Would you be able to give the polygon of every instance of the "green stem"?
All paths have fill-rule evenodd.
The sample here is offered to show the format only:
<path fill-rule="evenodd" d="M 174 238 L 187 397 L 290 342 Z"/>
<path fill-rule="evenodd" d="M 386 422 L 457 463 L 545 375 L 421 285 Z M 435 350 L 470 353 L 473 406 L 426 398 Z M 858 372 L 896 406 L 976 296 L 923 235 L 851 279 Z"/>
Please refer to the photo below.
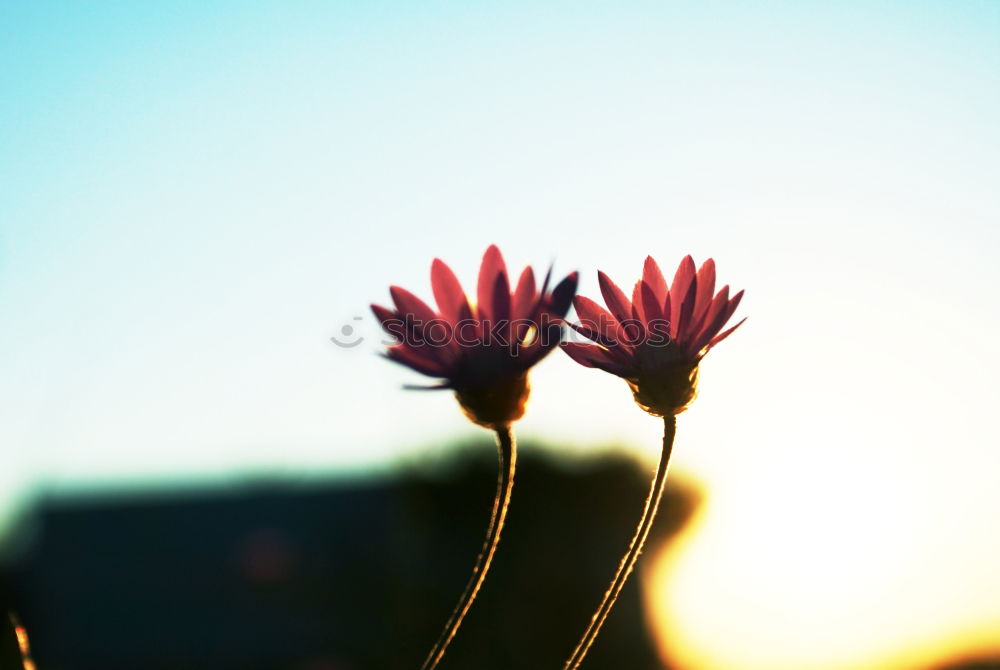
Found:
<path fill-rule="evenodd" d="M 456 606 L 444 627 L 440 636 L 421 667 L 421 670 L 434 670 L 440 661 L 476 597 L 488 571 L 499 541 L 504 524 L 513 486 L 516 463 L 516 444 L 509 426 L 496 427 L 499 464 L 497 488 L 485 541 L 476 562 L 471 576 Z"/>
<path fill-rule="evenodd" d="M 594 614 L 586 631 L 564 666 L 564 670 L 576 670 L 582 662 L 598 634 L 636 563 L 645 543 L 651 527 L 655 519 L 665 486 L 670 458 L 676 430 L 676 418 L 672 415 L 664 418 L 665 425 L 662 451 L 656 474 L 653 480 L 636 532 L 600 605 Z"/>

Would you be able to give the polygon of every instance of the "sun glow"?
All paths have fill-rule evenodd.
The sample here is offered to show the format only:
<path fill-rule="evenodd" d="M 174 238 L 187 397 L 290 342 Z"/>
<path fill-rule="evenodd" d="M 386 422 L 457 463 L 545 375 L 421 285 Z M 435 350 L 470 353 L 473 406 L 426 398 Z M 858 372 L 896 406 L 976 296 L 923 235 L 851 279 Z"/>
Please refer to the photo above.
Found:
<path fill-rule="evenodd" d="M 1000 589 L 993 565 L 997 546 L 995 535 L 969 533 L 968 519 L 949 520 L 949 509 L 962 494 L 960 479 L 938 486 L 927 486 L 920 472 L 902 467 L 898 455 L 866 446 L 853 449 L 780 449 L 742 473 L 744 477 L 711 486 L 703 510 L 677 541 L 663 549 L 647 566 L 647 607 L 661 637 L 662 654 L 679 668 L 705 670 L 889 668 L 926 668 L 944 660 L 1000 650 Z M 987 529 L 993 512 L 980 508 L 980 520 Z M 816 453 L 831 455 L 817 460 Z"/>

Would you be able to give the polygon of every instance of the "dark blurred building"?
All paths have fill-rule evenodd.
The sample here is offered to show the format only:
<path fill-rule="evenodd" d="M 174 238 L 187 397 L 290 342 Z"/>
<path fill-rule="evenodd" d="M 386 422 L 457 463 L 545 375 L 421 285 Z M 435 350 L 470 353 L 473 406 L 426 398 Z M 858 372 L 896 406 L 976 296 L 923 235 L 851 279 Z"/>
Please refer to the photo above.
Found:
<path fill-rule="evenodd" d="M 495 487 L 496 467 L 492 445 L 486 442 L 456 449 L 453 458 L 382 480 L 345 481 L 299 487 L 278 485 L 158 496 L 42 501 L 38 513 L 40 532 L 31 551 L 4 577 L 29 632 L 39 670 L 369 670 L 418 668 L 464 585 L 481 544 Z M 647 494 L 650 472 L 622 456 L 567 462 L 531 449 L 522 452 L 508 524 L 486 585 L 440 667 L 444 670 L 552 669 L 560 667 L 583 630 L 627 544 Z M 589 669 L 661 669 L 642 610 L 637 572 L 626 588 L 585 665 Z M 694 507 L 696 495 L 672 483 L 651 542 L 658 542 L 681 526 Z"/>

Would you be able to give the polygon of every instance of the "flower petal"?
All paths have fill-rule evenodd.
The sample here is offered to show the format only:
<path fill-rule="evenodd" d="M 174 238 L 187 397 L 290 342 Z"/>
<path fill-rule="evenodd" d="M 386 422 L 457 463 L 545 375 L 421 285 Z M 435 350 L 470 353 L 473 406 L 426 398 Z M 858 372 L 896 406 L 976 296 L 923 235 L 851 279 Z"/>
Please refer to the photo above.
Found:
<path fill-rule="evenodd" d="M 685 345 L 685 351 L 690 355 L 696 355 L 718 331 L 723 323 L 717 323 L 728 301 L 729 286 L 725 285 L 714 298 L 709 308 L 699 322 L 693 326 L 696 332 L 695 336 Z"/>
<path fill-rule="evenodd" d="M 507 276 L 505 271 L 496 275 L 492 296 L 492 310 L 491 314 L 494 322 L 509 321 L 511 317 L 511 294 Z"/>
<path fill-rule="evenodd" d="M 668 327 L 672 327 L 671 314 L 671 297 L 669 291 L 663 302 L 662 313 L 664 318 L 667 322 Z"/>
<path fill-rule="evenodd" d="M 491 245 L 484 254 L 478 279 L 477 290 L 477 315 L 479 319 L 488 319 L 492 314 L 492 300 L 497 275 L 502 273 L 506 277 L 506 268 L 502 255 L 496 245 Z"/>
<path fill-rule="evenodd" d="M 617 285 L 604 273 L 599 271 L 598 276 L 601 291 L 610 312 L 621 322 L 631 319 L 631 304 L 625 295 Z"/>
<path fill-rule="evenodd" d="M 454 327 L 448 320 L 441 317 L 421 300 L 407 290 L 397 286 L 392 286 L 389 291 L 399 311 L 407 333 L 413 336 L 407 338 L 410 344 L 420 346 L 421 350 L 426 347 L 435 350 L 435 355 L 442 361 L 453 361 L 461 355 L 461 350 L 453 335 Z"/>
<path fill-rule="evenodd" d="M 645 317 L 647 325 L 655 321 L 661 321 L 665 318 L 662 312 L 660 299 L 656 295 L 653 288 L 644 280 L 641 287 L 641 295 Z"/>
<path fill-rule="evenodd" d="M 646 320 L 645 315 L 645 311 L 642 299 L 642 280 L 638 280 L 634 286 L 632 294 L 632 316 L 645 325 Z"/>
<path fill-rule="evenodd" d="M 515 320 L 530 319 L 534 317 L 533 312 L 538 302 L 533 271 L 531 267 L 527 266 L 521 274 L 513 296 L 512 305 L 512 318 Z"/>
<path fill-rule="evenodd" d="M 388 349 L 384 356 L 425 375 L 437 377 L 448 377 L 447 368 L 442 362 L 433 357 L 429 349 L 422 349 L 418 351 L 404 345 L 400 345 Z"/>
<path fill-rule="evenodd" d="M 621 344 L 609 339 L 600 333 L 584 325 L 577 324 L 570 322 L 566 322 L 571 328 L 585 337 L 599 344 L 606 353 L 611 357 L 625 362 L 631 358 L 631 347 Z"/>
<path fill-rule="evenodd" d="M 723 332 L 717 336 L 712 339 L 708 345 L 709 348 L 712 348 L 725 339 L 731 334 L 740 326 L 746 321 L 746 316 L 737 323 L 737 324 Z"/>
<path fill-rule="evenodd" d="M 596 352 L 601 351 L 598 346 L 589 344 L 568 342 L 564 342 L 560 344 L 560 348 L 572 358 L 576 362 L 587 367 L 595 367 L 593 362 Z"/>
<path fill-rule="evenodd" d="M 578 272 L 572 272 L 563 279 L 552 291 L 548 299 L 548 312 L 562 319 L 567 313 L 575 295 L 578 281 Z"/>
<path fill-rule="evenodd" d="M 584 327 L 599 333 L 608 340 L 616 343 L 624 341 L 624 336 L 616 319 L 608 311 L 592 300 L 583 296 L 576 296 L 573 302 L 579 319 Z"/>
<path fill-rule="evenodd" d="M 715 297 L 701 324 L 697 327 L 698 333 L 686 346 L 686 351 L 691 355 L 695 355 L 705 347 L 723 327 L 731 314 L 727 315 L 728 308 L 730 303 L 729 294 L 729 286 L 725 285 Z"/>
<path fill-rule="evenodd" d="M 568 342 L 564 342 L 559 345 L 573 360 L 587 367 L 597 368 L 619 376 L 629 376 L 630 368 L 611 359 L 606 351 L 596 345 Z"/>
<path fill-rule="evenodd" d="M 697 278 L 694 277 L 688 287 L 681 303 L 681 309 L 676 321 L 676 326 L 674 334 L 676 341 L 682 345 L 692 339 L 691 325 L 696 300 L 697 290 Z"/>
<path fill-rule="evenodd" d="M 647 256 L 644 266 L 643 277 L 643 281 L 648 284 L 653 293 L 656 298 L 658 303 L 662 305 L 666 298 L 668 292 L 668 288 L 662 272 L 655 260 L 651 256 Z"/>
<path fill-rule="evenodd" d="M 467 298 L 458 279 L 449 266 L 439 259 L 434 259 L 431 270 L 432 290 L 439 309 L 443 317 L 453 324 L 462 319 L 471 317 L 471 312 Z"/>
<path fill-rule="evenodd" d="M 698 288 L 693 313 L 693 322 L 698 322 L 703 314 L 709 309 L 713 297 L 716 279 L 716 269 L 714 260 L 710 258 L 706 260 L 698 271 L 696 279 Z"/>
<path fill-rule="evenodd" d="M 390 329 L 389 323 L 394 322 L 402 323 L 402 320 L 398 312 L 373 303 L 370 307 L 382 327 L 391 334 L 395 334 Z"/>
<path fill-rule="evenodd" d="M 547 270 L 543 281 L 540 288 L 539 292 L 543 295 L 547 292 L 550 282 L 553 269 L 552 265 L 550 265 Z"/>
<path fill-rule="evenodd" d="M 437 313 L 419 298 L 410 292 L 398 286 L 390 286 L 390 294 L 398 310 L 403 317 L 411 316 L 420 324 L 426 323 L 437 318 Z"/>
<path fill-rule="evenodd" d="M 678 327 L 685 300 L 690 286 L 695 277 L 696 271 L 692 256 L 686 255 L 679 265 L 669 290 L 670 306 L 671 335 L 677 337 L 679 332 Z"/>
<path fill-rule="evenodd" d="M 723 321 L 723 326 L 735 312 L 741 301 L 745 291 L 741 290 L 728 301 L 725 310 L 725 317 Z"/>
<path fill-rule="evenodd" d="M 539 327 L 529 345 L 521 346 L 518 352 L 517 365 L 523 370 L 527 370 L 553 350 L 562 339 L 563 331 L 561 323 L 550 322 L 546 327 Z"/>

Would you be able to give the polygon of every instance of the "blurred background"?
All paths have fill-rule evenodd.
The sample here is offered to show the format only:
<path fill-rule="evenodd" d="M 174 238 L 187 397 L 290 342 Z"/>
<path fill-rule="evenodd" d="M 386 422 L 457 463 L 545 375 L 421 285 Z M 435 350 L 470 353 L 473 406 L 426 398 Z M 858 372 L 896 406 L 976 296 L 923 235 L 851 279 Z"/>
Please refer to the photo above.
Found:
<path fill-rule="evenodd" d="M 1000 4 L 993 2 L 765 3 L 265 3 L 0 3 L 0 450 L 0 536 L 7 595 L 33 624 L 40 668 L 107 667 L 117 657 L 152 667 L 413 667 L 449 609 L 477 549 L 492 490 L 491 440 L 463 418 L 448 395 L 402 391 L 423 378 L 375 356 L 385 343 L 367 309 L 397 283 L 429 299 L 429 262 L 440 256 L 470 288 L 484 248 L 499 243 L 510 264 L 582 271 L 581 294 L 597 296 L 596 268 L 630 287 L 649 253 L 671 268 L 687 253 L 717 259 L 721 281 L 746 290 L 744 328 L 705 360 L 698 403 L 680 418 L 673 470 L 684 478 L 619 618 L 636 656 L 614 656 L 614 630 L 595 646 L 593 665 L 704 670 L 986 667 L 1000 655 L 1000 475 L 995 290 L 1000 278 Z M 589 510 L 579 471 L 603 473 L 586 486 L 616 515 L 560 528 L 573 506 L 510 520 L 508 561 L 525 560 L 524 575 L 500 563 L 454 656 L 481 649 L 503 667 L 536 667 L 497 641 L 469 647 L 492 625 L 522 625 L 542 609 L 500 603 L 526 591 L 503 572 L 555 589 L 547 606 L 585 622 L 639 513 L 663 426 L 634 407 L 624 383 L 554 353 L 534 370 L 532 403 L 518 433 L 539 447 L 536 476 Z M 368 603 L 357 621 L 315 584 L 369 584 L 343 603 Z M 253 653 L 271 631 L 293 649 L 327 649 L 319 659 Z M 545 639 L 555 660 L 572 648 L 572 620 Z M 465 490 L 469 519 L 456 525 L 448 511 Z M 314 567 L 291 580 L 293 556 L 313 556 Z M 286 585 L 274 593 L 249 588 L 260 576 Z M 251 581 L 213 591 L 223 573 Z M 595 564 L 573 567 L 574 546 Z M 563 568 L 574 577 L 561 587 L 551 574 Z M 235 615 L 261 607 L 256 624 Z M 533 556 L 549 571 L 529 576 Z M 170 656 L 186 638 L 192 655 Z"/>

